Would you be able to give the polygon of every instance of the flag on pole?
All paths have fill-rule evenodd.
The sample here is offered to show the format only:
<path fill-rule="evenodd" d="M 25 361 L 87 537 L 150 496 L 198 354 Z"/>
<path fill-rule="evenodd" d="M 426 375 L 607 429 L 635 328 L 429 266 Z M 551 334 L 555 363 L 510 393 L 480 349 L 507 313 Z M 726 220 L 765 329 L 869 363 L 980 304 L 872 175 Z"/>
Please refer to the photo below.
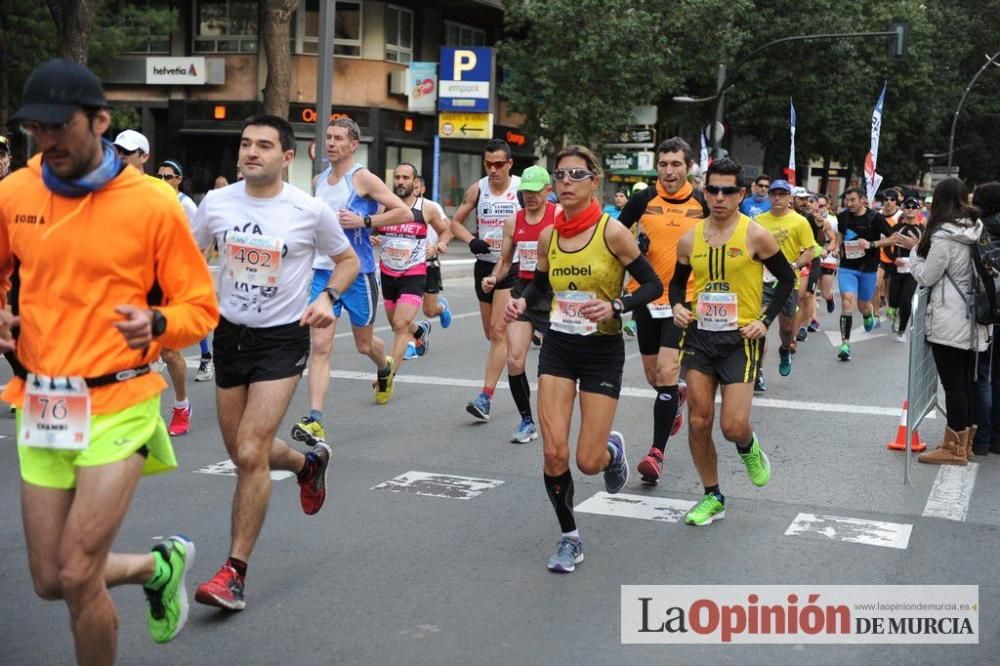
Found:
<path fill-rule="evenodd" d="M 789 162 L 786 171 L 789 183 L 794 186 L 796 182 L 795 138 L 796 130 L 796 115 L 792 99 L 790 97 L 790 145 Z"/>
<path fill-rule="evenodd" d="M 703 179 L 710 163 L 709 158 L 709 153 L 705 133 L 703 129 L 700 134 L 700 153 L 699 166 L 701 170 Z"/>
<path fill-rule="evenodd" d="M 887 83 L 884 82 L 882 90 L 874 110 L 872 118 L 871 143 L 870 150 L 865 159 L 864 168 L 867 195 L 869 200 L 873 198 L 883 179 L 876 171 L 877 165 L 879 141 L 882 119 L 884 99 Z"/>

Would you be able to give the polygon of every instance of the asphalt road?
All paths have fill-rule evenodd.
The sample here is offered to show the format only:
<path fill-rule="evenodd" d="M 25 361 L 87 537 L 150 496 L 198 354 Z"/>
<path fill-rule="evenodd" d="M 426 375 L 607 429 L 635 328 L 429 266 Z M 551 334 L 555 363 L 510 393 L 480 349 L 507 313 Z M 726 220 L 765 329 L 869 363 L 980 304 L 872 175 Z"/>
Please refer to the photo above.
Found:
<path fill-rule="evenodd" d="M 356 353 L 346 325 L 338 329 L 326 421 L 335 454 L 326 506 L 316 517 L 301 514 L 294 479 L 277 479 L 267 522 L 249 568 L 246 611 L 234 615 L 194 604 L 185 631 L 171 644 L 157 647 L 146 633 L 142 592 L 122 587 L 112 591 L 120 612 L 120 662 L 124 664 L 612 664 L 687 663 L 794 664 L 971 664 L 996 663 L 1000 654 L 1000 565 L 1000 455 L 981 459 L 959 479 L 939 479 L 939 468 L 913 464 L 911 484 L 903 485 L 903 454 L 887 451 L 905 392 L 905 347 L 885 334 L 855 343 L 853 362 L 841 363 L 824 331 L 801 343 L 790 378 L 778 377 L 776 352 L 767 359 L 768 392 L 757 399 L 752 421 L 773 466 L 771 483 L 763 490 L 752 487 L 733 448 L 716 433 L 727 519 L 700 530 L 676 521 L 680 508 L 700 499 L 701 488 L 686 446 L 687 426 L 669 442 L 665 478 L 654 488 L 629 480 L 625 503 L 602 500 L 603 480 L 576 475 L 576 504 L 598 512 L 576 514 L 587 557 L 572 575 L 552 575 L 545 566 L 558 540 L 558 525 L 541 483 L 541 440 L 522 446 L 507 442 L 519 419 L 505 384 L 498 388 L 490 424 L 475 424 L 463 408 L 479 392 L 485 347 L 470 278 L 455 278 L 445 284 L 456 320 L 447 331 L 434 322 L 429 353 L 401 369 L 393 402 L 383 408 L 372 404 L 370 363 Z M 625 585 L 979 585 L 978 645 L 622 645 L 620 586 Z M 213 385 L 192 384 L 193 432 L 174 441 L 181 467 L 173 473 L 143 480 L 116 543 L 116 551 L 145 551 L 161 536 L 181 532 L 193 537 L 198 549 L 189 586 L 210 577 L 227 556 L 233 476 L 198 472 L 227 460 L 216 423 Z M 72 661 L 72 643 L 64 604 L 37 599 L 28 576 L 19 509 L 19 482 L 12 417 L 0 418 L 0 592 L 0 663 L 54 664 Z M 617 418 L 632 468 L 650 446 L 652 401 L 632 341 Z M 947 493 L 975 483 L 951 518 L 925 516 L 936 481 Z M 282 435 L 307 409 L 307 392 L 303 381 L 282 426 Z M 944 422 L 935 417 L 920 430 L 925 440 L 935 444 Z M 836 330 L 837 319 L 822 312 L 824 330 Z M 537 351 L 531 351 L 529 377 L 534 377 Z M 377 486 L 411 473 L 388 489 Z"/>

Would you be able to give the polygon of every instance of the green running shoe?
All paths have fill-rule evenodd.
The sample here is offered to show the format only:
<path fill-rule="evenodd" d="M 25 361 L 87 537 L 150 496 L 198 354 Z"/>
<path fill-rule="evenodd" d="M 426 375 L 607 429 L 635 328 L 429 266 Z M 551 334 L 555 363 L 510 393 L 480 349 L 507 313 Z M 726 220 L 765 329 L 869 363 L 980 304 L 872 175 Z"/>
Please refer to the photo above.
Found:
<path fill-rule="evenodd" d="M 143 587 L 149 607 L 147 611 L 147 626 L 153 640 L 158 643 L 166 643 L 175 638 L 184 626 L 188 618 L 189 604 L 185 582 L 186 571 L 192 566 L 195 558 L 195 545 L 184 535 L 174 535 L 159 543 L 153 548 L 154 558 L 158 555 L 171 571 L 165 581 L 158 581 L 158 589 L 153 589 L 147 585 Z"/>
<path fill-rule="evenodd" d="M 838 357 L 841 361 L 850 361 L 851 357 L 851 352 L 849 343 L 844 342 L 839 346 Z"/>
<path fill-rule="evenodd" d="M 769 461 L 767 457 L 760 448 L 756 435 L 754 435 L 750 452 L 745 454 L 740 454 L 750 479 L 755 486 L 762 487 L 768 483 L 771 471 Z"/>
<path fill-rule="evenodd" d="M 700 526 L 708 525 L 715 521 L 725 517 L 725 509 L 724 505 L 714 493 L 707 493 L 700 502 L 687 513 L 684 518 L 684 522 L 689 525 Z"/>
<path fill-rule="evenodd" d="M 308 416 L 302 418 L 300 422 L 293 425 L 291 432 L 292 438 L 297 441 L 306 443 L 313 447 L 315 440 L 325 440 L 325 431 L 321 423 Z"/>

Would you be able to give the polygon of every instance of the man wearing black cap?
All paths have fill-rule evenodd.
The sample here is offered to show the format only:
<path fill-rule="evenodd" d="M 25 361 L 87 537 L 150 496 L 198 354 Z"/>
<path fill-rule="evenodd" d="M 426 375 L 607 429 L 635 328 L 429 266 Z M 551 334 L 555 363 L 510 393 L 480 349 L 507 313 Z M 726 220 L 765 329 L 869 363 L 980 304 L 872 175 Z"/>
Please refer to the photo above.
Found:
<path fill-rule="evenodd" d="M 111 122 L 100 80 L 79 63 L 56 59 L 37 67 L 25 84 L 21 107 L 14 116 L 41 152 L 0 184 L 0 273 L 10 275 L 19 288 L 10 313 L 0 311 L 0 351 L 13 352 L 15 373 L 1 397 L 17 407 L 18 456 L 22 482 L 22 510 L 29 565 L 36 593 L 43 598 L 66 600 L 79 663 L 112 663 L 115 659 L 118 620 L 108 587 L 141 583 L 149 602 L 147 624 L 154 641 L 167 642 L 176 636 L 186 622 L 188 605 L 183 580 L 194 559 L 194 545 L 183 535 L 169 536 L 144 555 L 109 552 L 141 475 L 174 469 L 177 465 L 159 408 L 159 395 L 167 384 L 148 367 L 163 347 L 182 348 L 195 342 L 216 324 L 218 313 L 211 277 L 176 200 L 120 161 L 111 143 L 101 138 Z M 158 283 L 168 305 L 150 309 L 146 295 Z"/>

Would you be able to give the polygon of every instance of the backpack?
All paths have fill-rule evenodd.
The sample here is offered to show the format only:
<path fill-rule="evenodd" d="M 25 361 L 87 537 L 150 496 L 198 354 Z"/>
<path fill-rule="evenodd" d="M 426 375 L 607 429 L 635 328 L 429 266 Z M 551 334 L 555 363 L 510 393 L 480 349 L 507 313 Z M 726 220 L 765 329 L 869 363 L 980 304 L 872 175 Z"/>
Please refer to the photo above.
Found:
<path fill-rule="evenodd" d="M 976 319 L 979 324 L 988 325 L 1000 323 L 1000 240 L 994 238 L 985 232 L 978 242 L 971 246 L 972 257 L 976 272 L 979 278 L 974 288 L 975 310 Z"/>

